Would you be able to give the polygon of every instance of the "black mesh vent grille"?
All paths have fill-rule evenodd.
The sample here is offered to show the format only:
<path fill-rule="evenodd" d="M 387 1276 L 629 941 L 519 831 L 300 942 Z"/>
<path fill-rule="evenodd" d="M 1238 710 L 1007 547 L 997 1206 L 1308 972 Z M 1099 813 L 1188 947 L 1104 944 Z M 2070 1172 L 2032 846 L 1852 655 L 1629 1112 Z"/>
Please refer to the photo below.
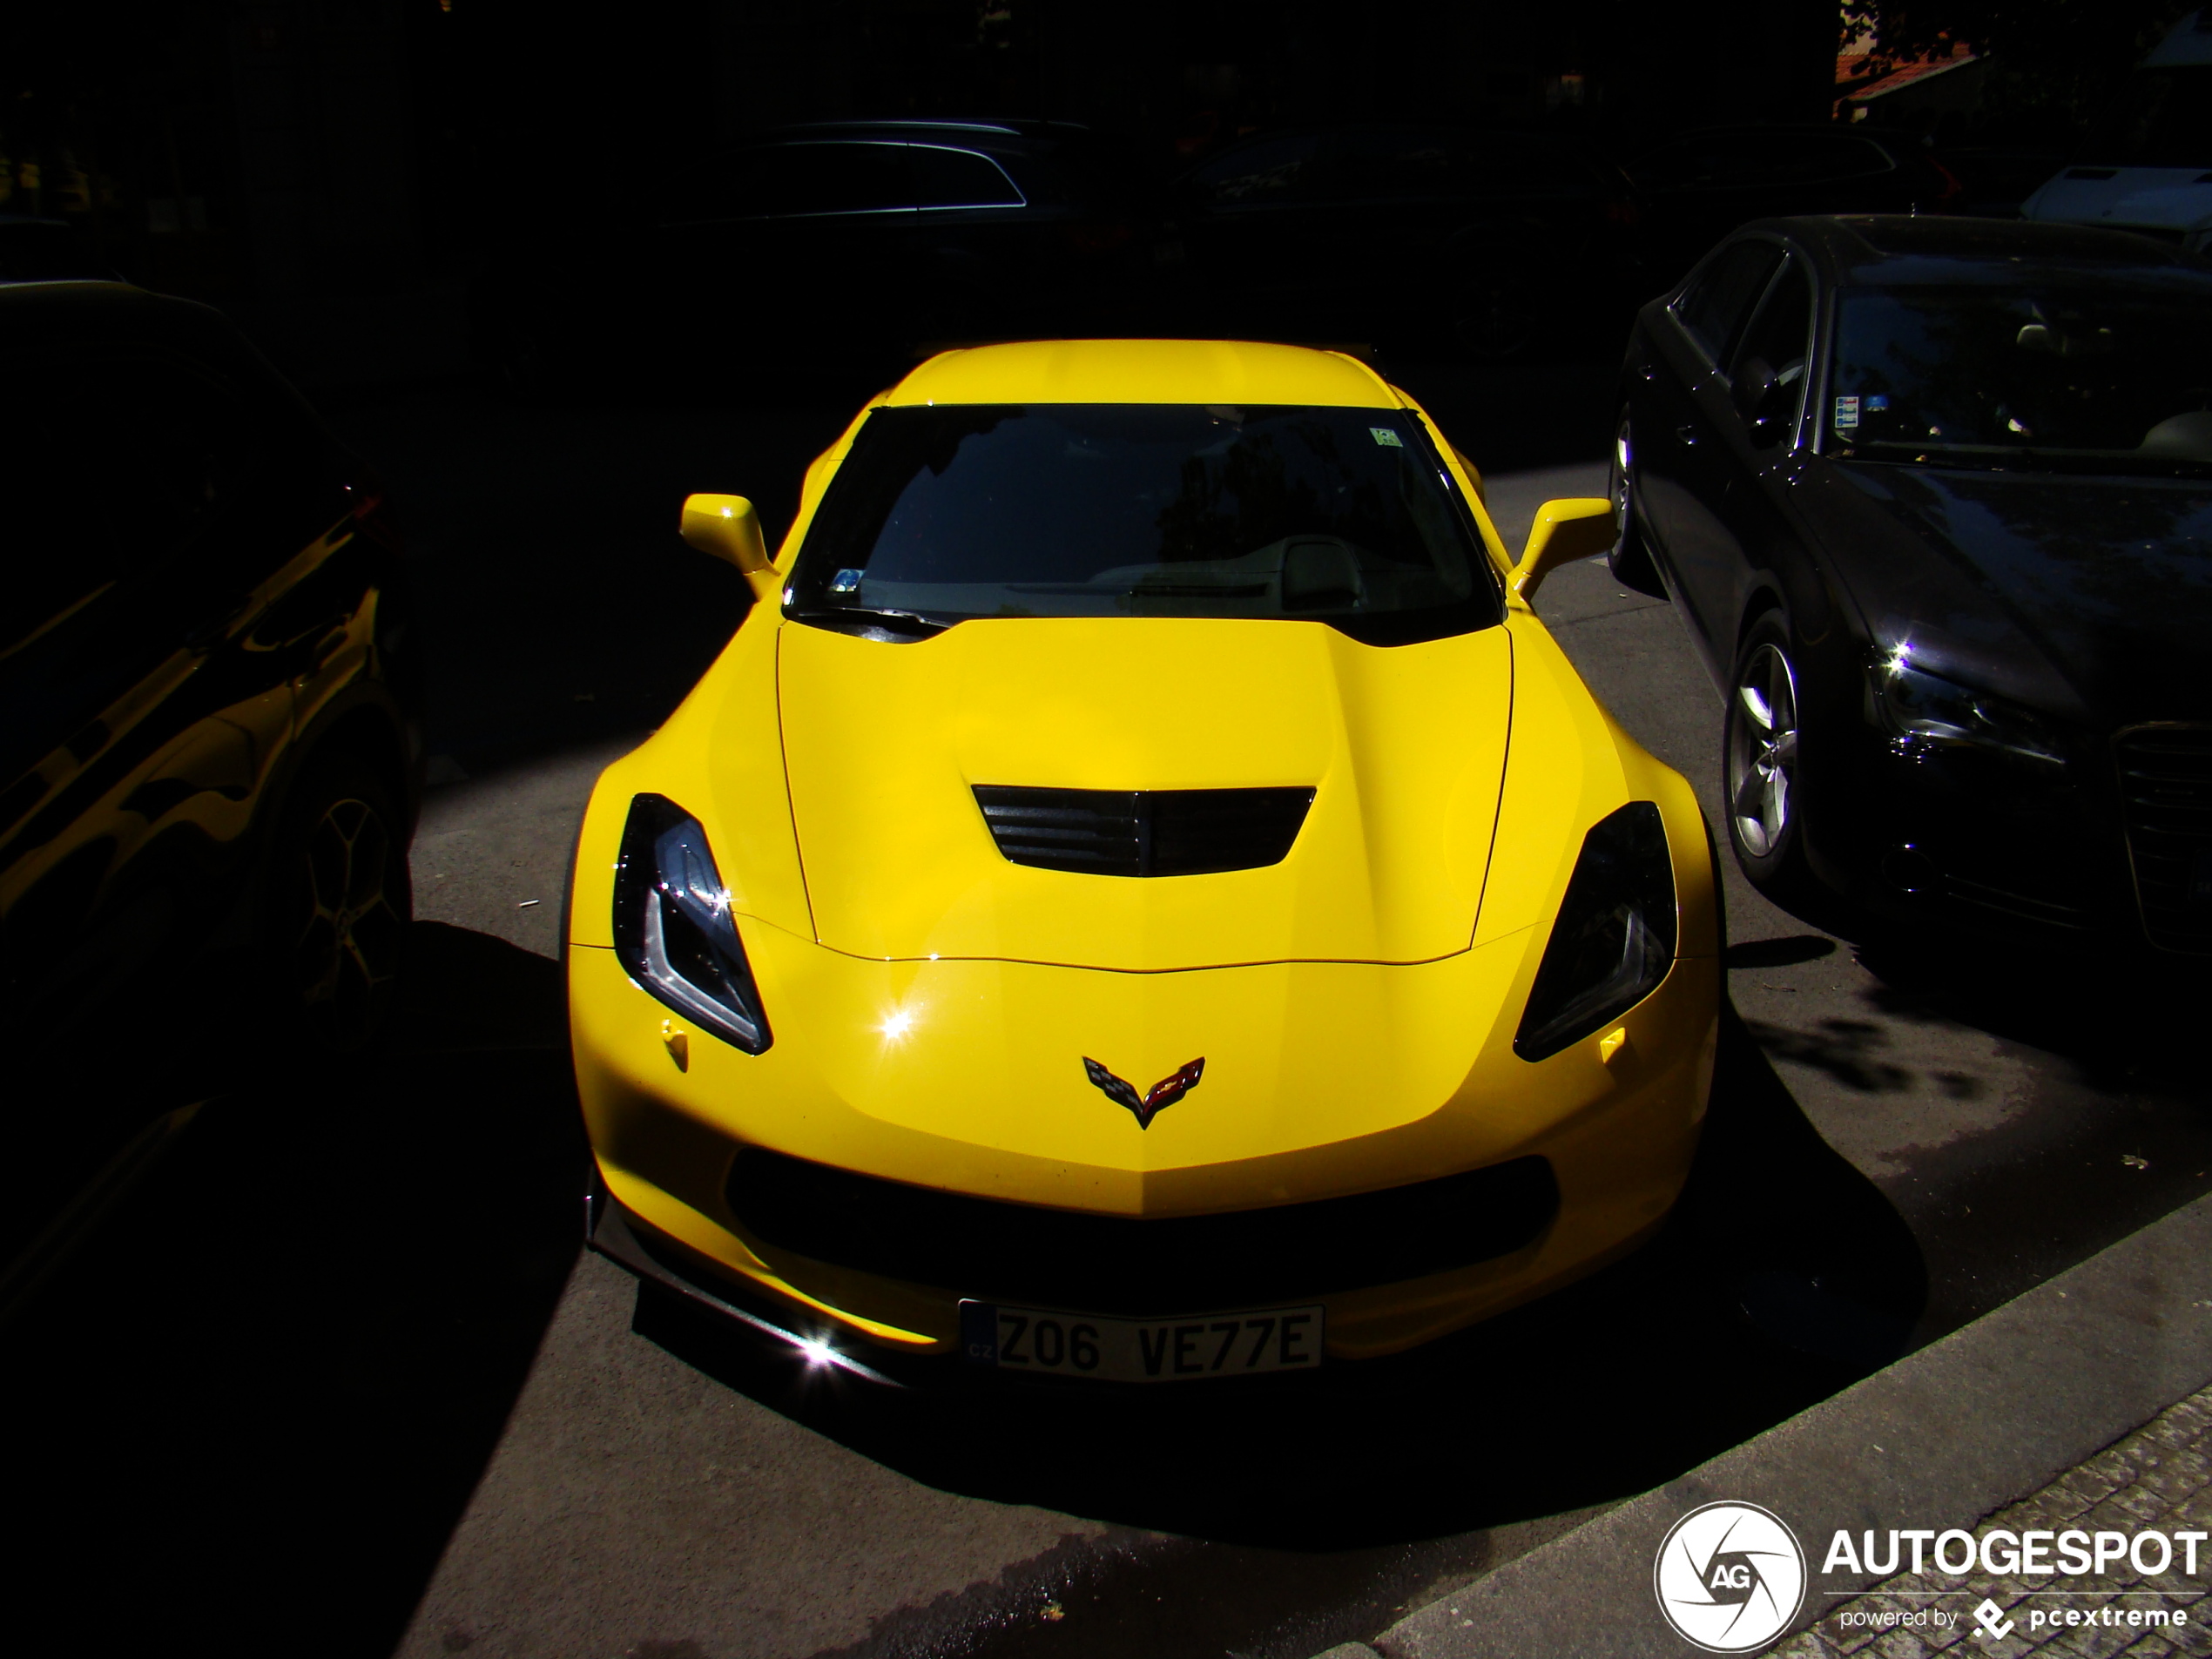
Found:
<path fill-rule="evenodd" d="M 1011 862 L 1062 871 L 1129 877 L 1190 875 L 1261 867 L 1279 862 L 1288 854 L 1315 795 L 1312 787 L 1163 791 L 1104 791 L 978 786 L 973 791 L 1001 854 Z"/>
<path fill-rule="evenodd" d="M 1205 1216 L 1140 1220 L 1003 1203 L 866 1177 L 763 1150 L 739 1156 L 727 1192 L 734 1213 L 754 1238 L 815 1261 L 986 1298 L 1103 1313 L 1169 1314 L 1258 1305 L 1421 1278 L 1508 1254 L 1539 1238 L 1558 1211 L 1558 1191 L 1548 1162 L 1535 1156 L 1420 1184 L 1337 1199 Z"/>
<path fill-rule="evenodd" d="M 2212 726 L 2148 726 L 2121 733 L 2115 740 L 2125 821 L 2137 894 L 2146 933 L 2154 944 L 2171 949 L 2212 954 Z"/>

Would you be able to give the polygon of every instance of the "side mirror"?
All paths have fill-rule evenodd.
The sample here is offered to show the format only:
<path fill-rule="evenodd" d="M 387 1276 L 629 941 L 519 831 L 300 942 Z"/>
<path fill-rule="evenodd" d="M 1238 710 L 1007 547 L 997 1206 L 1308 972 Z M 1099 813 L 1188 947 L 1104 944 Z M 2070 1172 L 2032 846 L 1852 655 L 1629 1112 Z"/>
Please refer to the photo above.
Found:
<path fill-rule="evenodd" d="M 692 547 L 730 563 L 745 574 L 757 597 L 772 600 L 781 584 L 766 550 L 757 512 L 746 498 L 730 495 L 708 493 L 689 495 L 683 504 L 680 523 L 681 536 Z"/>
<path fill-rule="evenodd" d="M 1770 363 L 1754 355 L 1739 365 L 1730 388 L 1730 400 L 1743 421 L 1754 448 L 1765 448 L 1784 438 L 1792 401 L 1791 386 L 1777 380 Z"/>
<path fill-rule="evenodd" d="M 1524 603 L 1531 602 L 1540 584 L 1550 572 L 1561 565 L 1608 550 L 1615 542 L 1615 503 L 1609 498 L 1566 498 L 1547 502 L 1539 509 L 1522 555 L 1507 578 L 1512 593 Z"/>

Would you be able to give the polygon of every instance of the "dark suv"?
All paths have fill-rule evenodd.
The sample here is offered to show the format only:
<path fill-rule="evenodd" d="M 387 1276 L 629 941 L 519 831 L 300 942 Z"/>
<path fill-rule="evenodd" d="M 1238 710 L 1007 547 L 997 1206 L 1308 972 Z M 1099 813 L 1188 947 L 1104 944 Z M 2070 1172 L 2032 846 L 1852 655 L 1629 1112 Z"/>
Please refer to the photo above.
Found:
<path fill-rule="evenodd" d="M 644 363 L 726 379 L 758 360 L 863 360 L 954 341 L 1124 331 L 1136 322 L 1154 266 L 1179 253 L 1161 227 L 1143 166 L 1106 138 L 1066 123 L 912 121 L 813 125 L 768 131 L 698 164 L 658 194 L 622 210 L 576 218 L 546 207 L 500 233 L 471 298 L 478 353 L 500 376 L 520 386 L 552 387 L 602 367 Z"/>
<path fill-rule="evenodd" d="M 13 1179 L 0 1234 L 0 1305 L 41 1251 L 30 1242 L 158 1136 L 177 1109 L 250 1053 L 356 1050 L 371 1037 L 391 997 L 410 912 L 406 857 L 419 793 L 418 671 L 391 521 L 377 487 L 289 388 L 215 311 L 113 282 L 0 284 L 0 348 L 9 363 L 0 425 L 10 473 L 0 510 L 7 578 L 0 589 L 0 1042 L 8 1056 L 7 1123 Z"/>

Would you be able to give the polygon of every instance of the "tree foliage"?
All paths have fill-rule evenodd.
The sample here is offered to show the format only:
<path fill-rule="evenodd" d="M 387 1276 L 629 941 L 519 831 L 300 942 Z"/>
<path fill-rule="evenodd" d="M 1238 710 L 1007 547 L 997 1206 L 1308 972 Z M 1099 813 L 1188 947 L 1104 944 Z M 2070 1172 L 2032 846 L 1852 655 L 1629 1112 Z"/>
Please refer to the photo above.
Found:
<path fill-rule="evenodd" d="M 2088 120 L 2132 66 L 2193 6 L 2192 0 L 1844 0 L 1842 16 L 1845 37 L 1864 30 L 1876 60 L 1892 64 L 1947 54 L 1955 44 L 1966 44 L 2003 71 L 1997 101 L 2020 114 L 2033 111 L 2079 122 Z"/>

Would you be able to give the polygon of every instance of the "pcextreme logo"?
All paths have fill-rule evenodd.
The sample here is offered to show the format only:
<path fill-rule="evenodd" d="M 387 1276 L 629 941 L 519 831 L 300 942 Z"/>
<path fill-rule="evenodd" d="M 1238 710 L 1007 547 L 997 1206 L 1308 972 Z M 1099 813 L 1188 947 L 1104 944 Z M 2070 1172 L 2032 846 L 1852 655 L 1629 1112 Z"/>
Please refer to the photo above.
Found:
<path fill-rule="evenodd" d="M 1660 1610 L 1674 1631 L 1696 1647 L 1716 1654 L 1747 1654 L 1769 1645 L 1795 1618 L 1805 1597 L 1807 1576 L 1805 1558 L 1792 1531 L 1773 1514 L 1755 1505 L 1722 1501 L 1695 1508 L 1675 1523 L 1660 1544 L 1654 1568 L 1654 1587 Z"/>

